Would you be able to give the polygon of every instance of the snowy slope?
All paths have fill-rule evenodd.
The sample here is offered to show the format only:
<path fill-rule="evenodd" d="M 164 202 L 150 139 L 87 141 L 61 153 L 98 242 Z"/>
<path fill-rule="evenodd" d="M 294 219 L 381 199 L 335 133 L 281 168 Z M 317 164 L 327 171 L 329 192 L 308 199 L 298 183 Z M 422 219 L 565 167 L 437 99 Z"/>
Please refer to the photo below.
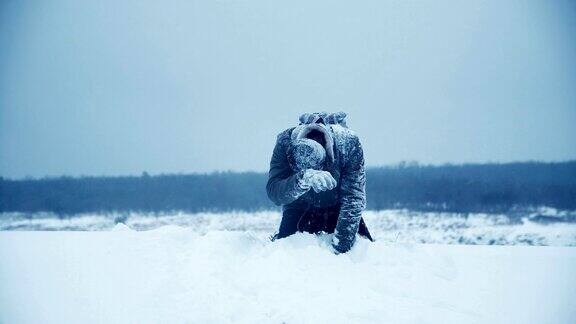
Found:
<path fill-rule="evenodd" d="M 576 323 L 576 247 L 552 247 L 392 244 L 381 240 L 371 245 L 362 239 L 348 255 L 333 255 L 326 246 L 326 237 L 301 234 L 274 242 L 267 241 L 264 234 L 241 231 L 211 231 L 200 233 L 189 227 L 167 226 L 148 231 L 133 231 L 121 223 L 110 231 L 88 232 L 38 232 L 10 231 L 0 232 L 0 323 L 255 323 Z"/>

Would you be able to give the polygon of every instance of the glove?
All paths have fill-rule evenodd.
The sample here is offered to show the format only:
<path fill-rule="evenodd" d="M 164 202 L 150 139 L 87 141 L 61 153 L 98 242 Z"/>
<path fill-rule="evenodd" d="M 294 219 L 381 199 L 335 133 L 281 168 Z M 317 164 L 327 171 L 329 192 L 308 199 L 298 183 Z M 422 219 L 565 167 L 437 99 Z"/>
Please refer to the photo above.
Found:
<path fill-rule="evenodd" d="M 327 171 L 322 171 L 311 169 L 307 169 L 302 171 L 302 176 L 299 182 L 300 186 L 305 189 L 309 189 L 311 188 L 317 193 L 323 191 L 330 190 L 334 189 L 337 185 L 336 181 L 331 174 Z"/>
<path fill-rule="evenodd" d="M 346 245 L 341 242 L 337 235 L 338 235 L 337 232 L 335 232 L 332 238 L 332 249 L 333 253 L 337 255 L 340 254 L 348 252 L 351 248 L 351 245 L 349 246 Z M 352 245 L 354 243 L 353 241 Z"/>

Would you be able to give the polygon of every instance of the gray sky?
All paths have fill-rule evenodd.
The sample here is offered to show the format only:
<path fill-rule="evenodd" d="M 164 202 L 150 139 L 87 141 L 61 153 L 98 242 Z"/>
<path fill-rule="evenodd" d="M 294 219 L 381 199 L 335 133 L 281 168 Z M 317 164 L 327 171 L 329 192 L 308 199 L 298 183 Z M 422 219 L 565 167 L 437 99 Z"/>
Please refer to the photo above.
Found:
<path fill-rule="evenodd" d="M 171 1 L 169 5 L 159 1 L 73 0 L 31 1 L 5 0 L 0 5 L 0 175 L 11 178 L 69 175 L 110 175 L 150 173 L 203 172 L 218 170 L 266 170 L 277 133 L 297 123 L 300 112 L 346 110 L 349 124 L 361 137 L 369 167 L 409 160 L 427 163 L 539 160 L 553 161 L 576 159 L 576 6 L 567 1 L 265 1 Z"/>

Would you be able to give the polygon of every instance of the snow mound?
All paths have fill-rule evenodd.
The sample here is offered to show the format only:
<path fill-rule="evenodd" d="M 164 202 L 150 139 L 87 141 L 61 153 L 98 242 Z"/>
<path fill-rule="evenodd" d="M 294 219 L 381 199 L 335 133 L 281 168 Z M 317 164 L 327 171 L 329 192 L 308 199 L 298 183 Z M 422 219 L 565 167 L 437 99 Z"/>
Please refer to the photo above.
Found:
<path fill-rule="evenodd" d="M 112 231 L 132 231 L 132 229 L 128 226 L 122 223 L 117 223 L 112 229 Z"/>
<path fill-rule="evenodd" d="M 393 244 L 382 241 L 371 243 L 361 238 L 349 254 L 335 255 L 330 250 L 329 235 L 298 234 L 272 243 L 263 232 L 231 231 L 211 231 L 200 233 L 189 227 L 170 225 L 147 231 L 132 231 L 117 225 L 114 231 L 88 232 L 40 232 L 6 231 L 0 233 L 0 323 L 325 323 L 570 323 L 576 320 L 573 302 L 576 296 L 576 247 L 549 247 Z"/>

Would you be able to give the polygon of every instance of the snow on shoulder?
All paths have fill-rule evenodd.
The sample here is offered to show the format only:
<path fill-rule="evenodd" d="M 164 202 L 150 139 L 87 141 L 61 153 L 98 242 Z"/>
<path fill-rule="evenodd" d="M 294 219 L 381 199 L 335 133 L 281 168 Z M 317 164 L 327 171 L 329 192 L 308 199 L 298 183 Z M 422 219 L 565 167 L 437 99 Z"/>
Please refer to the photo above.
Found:
<path fill-rule="evenodd" d="M 264 235 L 241 231 L 209 231 L 203 234 L 188 228 L 171 225 L 148 231 L 133 231 L 117 224 L 113 230 L 100 232 L 0 232 L 0 323 L 182 323 L 186 322 L 199 323 L 376 323 L 571 323 L 576 319 L 572 301 L 576 298 L 576 247 L 483 246 L 392 244 L 381 241 L 370 243 L 361 238 L 348 254 L 334 255 L 330 248 L 330 237 L 299 234 L 271 243 Z"/>

